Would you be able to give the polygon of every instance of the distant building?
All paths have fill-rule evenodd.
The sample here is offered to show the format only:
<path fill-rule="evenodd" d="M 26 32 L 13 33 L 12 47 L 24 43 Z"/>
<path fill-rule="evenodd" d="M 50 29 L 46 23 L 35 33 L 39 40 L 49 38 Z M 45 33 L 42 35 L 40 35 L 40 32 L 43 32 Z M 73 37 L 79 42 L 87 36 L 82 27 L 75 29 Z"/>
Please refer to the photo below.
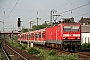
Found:
<path fill-rule="evenodd" d="M 90 18 L 83 18 L 83 16 L 79 22 L 80 23 L 82 24 L 80 25 L 90 25 Z"/>
<path fill-rule="evenodd" d="M 81 26 L 82 36 L 81 35 L 82 38 L 81 42 L 84 43 L 89 43 L 90 41 L 90 25 L 84 26 L 83 25 Z"/>
<path fill-rule="evenodd" d="M 82 38 L 81 43 L 86 43 L 90 42 L 90 18 L 83 18 L 83 16 L 79 22 L 81 24 L 81 28 L 82 36 L 81 35 Z"/>

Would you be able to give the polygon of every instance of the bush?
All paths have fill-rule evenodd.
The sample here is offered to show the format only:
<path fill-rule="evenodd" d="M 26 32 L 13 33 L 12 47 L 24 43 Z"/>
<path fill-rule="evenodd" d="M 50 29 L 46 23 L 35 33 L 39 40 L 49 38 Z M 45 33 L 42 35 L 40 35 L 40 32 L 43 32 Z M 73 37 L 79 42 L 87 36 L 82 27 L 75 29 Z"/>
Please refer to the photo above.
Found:
<path fill-rule="evenodd" d="M 22 45 L 23 44 L 19 44 L 18 47 L 21 47 Z"/>
<path fill-rule="evenodd" d="M 27 44 L 26 46 L 25 44 L 21 46 L 21 49 L 24 50 L 27 48 Z"/>
<path fill-rule="evenodd" d="M 35 55 L 40 54 L 40 51 L 32 47 L 29 49 L 28 48 L 28 53 L 33 54 L 37 54 Z"/>
<path fill-rule="evenodd" d="M 63 60 L 61 59 L 60 58 L 60 57 L 56 55 L 54 56 L 47 56 L 49 57 L 45 59 L 47 60 Z"/>
<path fill-rule="evenodd" d="M 90 48 L 90 42 L 88 43 L 87 43 L 86 47 L 89 48 Z"/>
<path fill-rule="evenodd" d="M 81 44 L 83 45 L 80 47 L 86 48 L 90 48 L 90 42 L 88 43 Z"/>
<path fill-rule="evenodd" d="M 81 45 L 81 47 L 86 48 L 87 44 L 88 43 L 85 43 Z"/>
<path fill-rule="evenodd" d="M 62 54 L 60 58 L 60 60 L 78 60 L 78 55 L 74 54 L 70 54 L 68 55 Z"/>
<path fill-rule="evenodd" d="M 45 58 L 49 55 L 46 56 L 45 52 L 41 52 L 38 56 L 40 58 L 46 59 Z"/>
<path fill-rule="evenodd" d="M 50 56 L 56 55 L 56 52 L 53 50 L 52 49 L 49 53 Z"/>
<path fill-rule="evenodd" d="M 27 48 L 24 46 L 22 46 L 21 49 L 24 50 Z"/>

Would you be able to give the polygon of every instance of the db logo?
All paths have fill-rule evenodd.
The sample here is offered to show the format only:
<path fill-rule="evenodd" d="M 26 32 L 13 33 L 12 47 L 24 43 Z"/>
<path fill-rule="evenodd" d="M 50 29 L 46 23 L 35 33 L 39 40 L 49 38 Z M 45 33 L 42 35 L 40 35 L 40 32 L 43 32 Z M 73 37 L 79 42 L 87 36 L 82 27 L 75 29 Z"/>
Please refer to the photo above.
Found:
<path fill-rule="evenodd" d="M 71 36 L 73 36 L 73 34 L 68 35 Z"/>

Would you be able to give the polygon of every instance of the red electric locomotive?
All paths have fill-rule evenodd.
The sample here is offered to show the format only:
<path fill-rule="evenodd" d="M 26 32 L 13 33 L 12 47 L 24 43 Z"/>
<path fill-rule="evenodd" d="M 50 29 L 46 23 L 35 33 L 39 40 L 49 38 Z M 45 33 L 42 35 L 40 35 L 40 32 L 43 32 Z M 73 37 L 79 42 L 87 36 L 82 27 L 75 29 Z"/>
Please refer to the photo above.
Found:
<path fill-rule="evenodd" d="M 76 48 L 77 49 L 80 47 L 81 43 L 81 25 L 78 23 L 60 23 L 62 24 L 58 24 L 58 26 L 54 26 L 47 28 L 46 29 L 46 36 L 47 34 L 46 41 L 46 45 L 51 47 L 54 48 L 55 47 L 56 48 L 60 48 L 62 50 L 67 50 L 67 48 L 70 52 L 72 49 L 74 52 Z"/>
<path fill-rule="evenodd" d="M 75 51 L 75 49 L 78 49 L 80 47 L 81 43 L 81 25 L 78 23 L 61 23 L 56 26 L 47 27 L 47 28 L 39 30 L 33 31 L 26 33 L 21 34 L 17 35 L 19 36 L 18 40 L 25 41 L 23 40 L 28 41 L 38 44 L 45 45 L 49 47 L 56 48 L 63 50 L 67 50 L 71 51 L 71 50 Z"/>

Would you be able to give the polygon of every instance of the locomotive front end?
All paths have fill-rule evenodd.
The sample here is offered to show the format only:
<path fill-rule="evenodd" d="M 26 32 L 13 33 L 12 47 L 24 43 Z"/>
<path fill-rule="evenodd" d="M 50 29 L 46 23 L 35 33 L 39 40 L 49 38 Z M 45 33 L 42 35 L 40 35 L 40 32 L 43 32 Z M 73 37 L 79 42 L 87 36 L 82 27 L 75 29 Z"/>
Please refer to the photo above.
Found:
<path fill-rule="evenodd" d="M 81 27 L 79 23 L 71 23 L 67 25 L 66 23 L 63 27 L 63 35 L 62 40 L 63 38 L 63 43 L 64 49 L 68 49 L 68 51 L 74 51 L 78 49 L 79 49 L 79 48 L 81 44 Z"/>

